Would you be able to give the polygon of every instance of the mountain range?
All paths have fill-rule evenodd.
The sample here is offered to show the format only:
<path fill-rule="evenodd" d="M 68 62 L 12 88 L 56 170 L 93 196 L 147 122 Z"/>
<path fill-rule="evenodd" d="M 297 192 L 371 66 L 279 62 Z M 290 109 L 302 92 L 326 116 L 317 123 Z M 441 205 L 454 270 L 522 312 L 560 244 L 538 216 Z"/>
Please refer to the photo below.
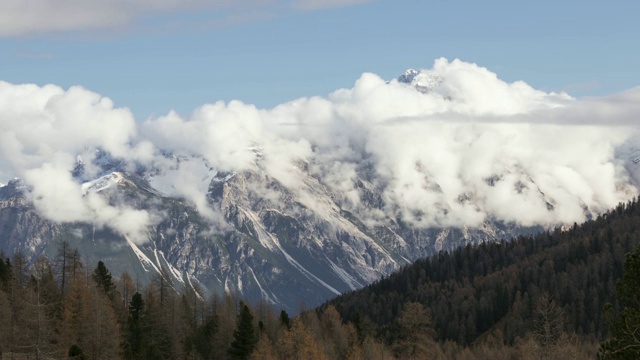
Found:
<path fill-rule="evenodd" d="M 351 137 L 353 153 L 342 174 L 335 154 L 323 156 L 323 146 L 312 143 L 313 156 L 287 156 L 285 163 L 278 163 L 269 144 L 253 144 L 247 149 L 252 163 L 238 168 L 220 166 L 201 154 L 168 150 L 161 151 L 155 161 L 143 162 L 95 146 L 78 153 L 69 175 L 78 187 L 80 201 L 95 204 L 96 219 L 64 217 L 67 206 L 46 205 L 56 216 L 42 210 L 41 201 L 50 199 L 33 189 L 33 180 L 14 179 L 0 188 L 0 250 L 8 256 L 21 251 L 32 263 L 41 255 L 53 258 L 62 240 L 79 249 L 88 267 L 102 260 L 116 277 L 126 271 L 141 285 L 161 275 L 178 289 L 189 287 L 198 288 L 204 296 L 224 292 L 236 294 L 251 301 L 263 300 L 292 312 L 317 305 L 336 295 L 365 286 L 417 260 L 468 244 L 505 239 L 569 223 L 566 219 L 588 219 L 603 209 L 601 205 L 632 196 L 640 151 L 628 142 L 612 151 L 616 174 L 624 170 L 626 182 L 611 184 L 615 196 L 596 195 L 571 197 L 558 190 L 571 175 L 566 168 L 587 178 L 593 175 L 567 160 L 565 168 L 534 174 L 545 166 L 525 163 L 528 158 L 515 153 L 510 161 L 482 170 L 485 175 L 451 184 L 448 176 L 468 177 L 480 171 L 440 175 L 432 170 L 439 164 L 446 168 L 452 149 L 406 161 L 407 175 L 385 171 L 396 165 L 385 160 L 384 150 L 358 144 L 358 137 Z M 457 94 L 447 85 L 448 77 L 433 71 L 408 70 L 399 79 L 378 86 L 387 86 L 455 103 Z M 482 135 L 469 140 L 459 131 L 454 138 L 470 148 L 482 140 Z M 491 154 L 495 163 L 510 157 L 501 144 L 494 144 L 502 153 Z M 146 223 L 141 233 L 122 231 Z M 413 120 L 395 119 L 403 126 L 413 126 Z M 336 173 L 348 178 L 348 187 L 345 182 Z M 137 221 L 143 213 L 145 222 Z M 489 123 L 490 132 L 496 127 Z"/>
<path fill-rule="evenodd" d="M 291 311 L 296 311 L 301 306 L 314 306 L 333 296 L 361 287 L 393 272 L 419 258 L 466 244 L 502 238 L 534 229 L 489 222 L 478 228 L 440 228 L 420 229 L 392 219 L 387 223 L 368 227 L 353 214 L 340 208 L 331 192 L 301 166 L 297 172 L 307 188 L 304 193 L 295 192 L 258 170 L 233 173 L 216 172 L 213 168 L 203 181 L 208 184 L 208 203 L 222 212 L 223 220 L 213 222 L 182 198 L 173 196 L 151 185 L 160 182 L 161 173 L 154 171 L 125 172 L 123 163 L 104 160 L 110 156 L 102 152 L 98 158 L 105 171 L 97 179 L 82 182 L 83 194 L 98 193 L 114 204 L 123 203 L 158 214 L 160 220 L 149 229 L 148 241 L 139 244 L 111 229 L 81 222 L 58 223 L 48 220 L 39 213 L 25 195 L 29 188 L 18 178 L 0 189 L 0 250 L 9 255 L 21 251 L 33 262 L 40 254 L 53 258 L 61 241 L 65 240 L 81 251 L 85 264 L 93 264 L 101 259 L 116 276 L 125 271 L 144 284 L 155 276 L 163 276 L 177 287 L 195 286 L 206 294 L 232 292 L 253 301 L 261 299 Z M 362 189 L 373 206 L 382 199 L 369 182 L 361 180 Z M 77 180 L 83 181 L 82 162 L 73 171 Z M 174 158 L 176 162 L 203 162 L 202 158 Z M 313 196 L 314 206 L 304 206 L 309 195 Z M 269 189 L 273 195 L 266 197 L 259 189 Z"/>

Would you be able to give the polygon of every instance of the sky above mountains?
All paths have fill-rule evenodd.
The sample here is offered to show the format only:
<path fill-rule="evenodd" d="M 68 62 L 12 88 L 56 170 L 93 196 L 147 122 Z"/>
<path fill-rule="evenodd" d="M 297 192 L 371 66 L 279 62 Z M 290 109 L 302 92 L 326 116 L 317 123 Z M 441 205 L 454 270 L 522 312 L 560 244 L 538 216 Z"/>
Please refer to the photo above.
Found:
<path fill-rule="evenodd" d="M 338 88 L 349 88 L 363 72 L 373 72 L 386 79 L 394 78 L 408 68 L 429 68 L 436 57 L 457 58 L 489 68 L 508 82 L 522 80 L 543 91 L 566 91 L 575 96 L 611 94 L 640 84 L 640 48 L 638 44 L 640 3 L 634 0 L 517 2 L 504 0 L 470 1 L 294 0 L 290 1 L 264 0 L 115 1 L 77 0 L 0 1 L 0 79 L 13 83 L 56 84 L 64 88 L 79 85 L 110 97 L 116 105 L 130 108 L 138 121 L 165 114 L 172 109 L 186 115 L 201 104 L 238 99 L 265 109 L 303 96 L 326 95 Z"/>

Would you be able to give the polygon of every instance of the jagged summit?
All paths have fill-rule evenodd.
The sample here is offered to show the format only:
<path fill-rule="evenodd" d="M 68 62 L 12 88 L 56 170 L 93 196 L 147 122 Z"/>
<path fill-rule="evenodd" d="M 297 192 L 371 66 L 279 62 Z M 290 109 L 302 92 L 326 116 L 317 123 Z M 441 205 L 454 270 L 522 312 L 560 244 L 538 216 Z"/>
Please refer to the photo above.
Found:
<path fill-rule="evenodd" d="M 409 69 L 397 78 L 398 82 L 414 86 L 417 90 L 421 92 L 426 93 L 430 92 L 434 90 L 441 84 L 443 80 L 441 76 L 432 71 Z"/>
<path fill-rule="evenodd" d="M 419 73 L 417 70 L 411 69 L 407 69 L 403 74 L 399 76 L 397 80 L 402 83 L 410 84 L 412 83 L 414 79 Z"/>

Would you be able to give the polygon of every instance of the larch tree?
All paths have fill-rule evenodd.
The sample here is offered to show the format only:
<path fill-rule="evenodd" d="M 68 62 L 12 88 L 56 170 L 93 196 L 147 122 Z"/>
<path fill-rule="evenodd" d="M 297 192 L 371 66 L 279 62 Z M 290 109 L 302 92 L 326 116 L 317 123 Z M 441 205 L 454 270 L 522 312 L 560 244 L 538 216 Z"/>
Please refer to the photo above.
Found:
<path fill-rule="evenodd" d="M 440 355 L 440 350 L 435 341 L 434 342 L 435 332 L 431 326 L 431 318 L 425 305 L 415 302 L 406 303 L 397 319 L 398 335 L 393 347 L 396 353 L 400 358 L 409 359 L 435 358 Z"/>

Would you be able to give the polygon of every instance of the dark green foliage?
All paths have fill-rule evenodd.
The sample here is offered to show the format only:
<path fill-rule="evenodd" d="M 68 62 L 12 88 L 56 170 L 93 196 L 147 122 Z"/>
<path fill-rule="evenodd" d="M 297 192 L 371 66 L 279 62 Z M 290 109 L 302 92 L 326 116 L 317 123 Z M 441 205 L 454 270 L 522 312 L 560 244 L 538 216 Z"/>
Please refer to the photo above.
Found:
<path fill-rule="evenodd" d="M 4 254 L 0 255 L 0 290 L 8 291 L 12 275 L 11 272 L 11 263 L 9 259 L 3 260 Z"/>
<path fill-rule="evenodd" d="M 70 348 L 68 352 L 68 357 L 75 360 L 85 360 L 86 358 L 82 350 L 78 345 L 74 344 Z"/>
<path fill-rule="evenodd" d="M 605 308 L 605 318 L 610 331 L 610 338 L 606 341 L 602 343 L 598 356 L 599 359 L 618 359 L 622 360 L 631 359 L 640 359 L 640 247 L 638 247 L 634 253 L 628 253 L 625 260 L 622 279 L 617 282 L 616 287 L 616 292 L 618 300 L 618 306 L 616 307 L 609 302 Z"/>
<path fill-rule="evenodd" d="M 258 335 L 253 323 L 253 316 L 248 306 L 241 301 L 240 304 L 240 311 L 238 315 L 237 326 L 233 334 L 234 340 L 228 350 L 228 354 L 233 357 L 231 358 L 244 360 L 248 359 L 258 343 Z"/>
<path fill-rule="evenodd" d="M 281 310 L 279 318 L 280 323 L 288 329 L 286 330 L 291 330 L 291 324 L 290 319 L 288 314 L 285 310 Z"/>
<path fill-rule="evenodd" d="M 358 317 L 366 316 L 376 324 L 378 336 L 388 342 L 392 341 L 397 331 L 394 323 L 405 304 L 416 301 L 431 309 L 432 325 L 440 341 L 451 340 L 463 345 L 471 344 L 484 334 L 499 332 L 506 343 L 513 344 L 516 338 L 524 338 L 534 327 L 535 305 L 543 293 L 548 293 L 565 315 L 564 331 L 594 340 L 604 338 L 607 334 L 602 310 L 605 303 L 613 301 L 615 281 L 621 277 L 625 253 L 633 251 L 640 242 L 640 207 L 635 199 L 581 225 L 506 241 L 467 246 L 450 252 L 443 252 L 431 258 L 420 260 L 392 275 L 362 289 L 345 294 L 327 303 L 336 307 L 345 321 L 359 323 Z"/>
<path fill-rule="evenodd" d="M 368 337 L 375 337 L 376 326 L 367 315 L 363 315 L 360 311 L 356 310 L 355 314 L 352 320 L 358 339 L 362 343 Z"/>
<path fill-rule="evenodd" d="M 218 320 L 216 316 L 208 316 L 205 320 L 201 325 L 196 328 L 195 334 L 193 340 L 193 345 L 195 350 L 200 357 L 204 359 L 212 359 L 215 351 L 214 344 L 214 337 L 218 330 Z"/>
<path fill-rule="evenodd" d="M 136 292 L 133 296 L 129 306 L 129 314 L 127 320 L 127 327 L 125 337 L 125 355 L 127 359 L 133 359 L 140 358 L 143 353 L 144 337 L 144 302 L 140 293 Z"/>
<path fill-rule="evenodd" d="M 114 283 L 113 283 L 111 274 L 102 261 L 98 261 L 98 263 L 92 275 L 93 279 L 96 283 L 106 294 L 110 294 L 114 287 Z"/>

